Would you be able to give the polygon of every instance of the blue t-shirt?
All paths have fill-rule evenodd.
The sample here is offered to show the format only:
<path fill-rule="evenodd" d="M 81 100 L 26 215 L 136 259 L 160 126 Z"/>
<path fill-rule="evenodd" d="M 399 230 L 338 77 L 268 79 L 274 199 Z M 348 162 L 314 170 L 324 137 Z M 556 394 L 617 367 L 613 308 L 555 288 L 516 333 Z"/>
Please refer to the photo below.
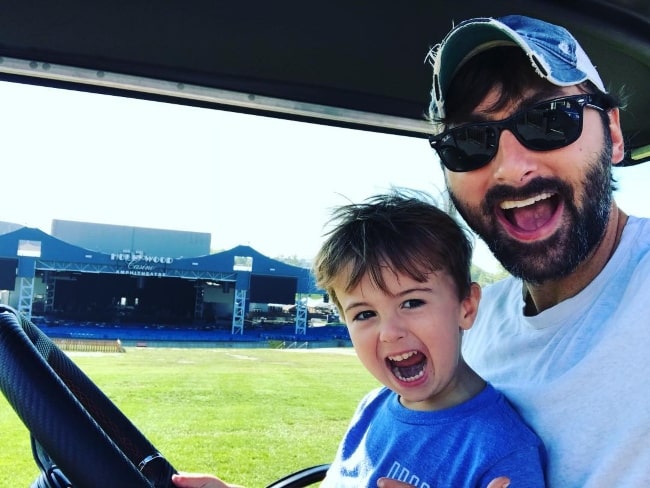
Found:
<path fill-rule="evenodd" d="M 386 388 L 380 388 L 369 393 L 360 403 L 321 487 L 375 487 L 379 477 L 388 477 L 407 482 L 419 488 L 453 488 L 485 487 L 496 477 L 509 476 L 513 488 L 544 487 L 545 450 L 541 441 L 512 408 L 503 395 L 488 384 L 478 395 L 463 404 L 439 411 L 414 411 L 400 405 L 398 395 Z"/>

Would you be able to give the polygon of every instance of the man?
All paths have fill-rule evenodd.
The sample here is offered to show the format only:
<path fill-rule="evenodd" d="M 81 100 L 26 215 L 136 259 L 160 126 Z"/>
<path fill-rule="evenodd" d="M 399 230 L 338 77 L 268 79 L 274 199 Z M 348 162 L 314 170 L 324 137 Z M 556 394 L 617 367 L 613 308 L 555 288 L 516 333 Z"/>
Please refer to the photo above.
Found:
<path fill-rule="evenodd" d="M 499 19 L 472 19 L 457 25 L 432 54 L 434 73 L 431 109 L 431 121 L 438 126 L 438 134 L 430 142 L 441 158 L 451 199 L 467 223 L 480 235 L 513 277 L 485 289 L 476 324 L 463 338 L 464 357 L 476 371 L 504 393 L 545 442 L 549 457 L 547 481 L 551 488 L 650 487 L 650 394 L 647 377 L 650 364 L 648 301 L 650 285 L 650 220 L 627 216 L 613 201 L 611 167 L 625 158 L 617 99 L 608 92 L 594 66 L 573 36 L 563 28 L 520 16 L 510 16 Z M 410 486 L 398 481 L 382 479 L 378 484 L 384 488 Z"/>
<path fill-rule="evenodd" d="M 545 442 L 549 455 L 548 486 L 565 488 L 650 486 L 650 394 L 647 377 L 650 354 L 648 307 L 650 280 L 650 224 L 647 219 L 628 217 L 613 201 L 611 167 L 625 158 L 617 98 L 608 93 L 598 73 L 574 37 L 563 28 L 521 16 L 510 16 L 499 19 L 473 19 L 457 25 L 432 54 L 434 73 L 430 116 L 439 131 L 430 141 L 442 161 L 448 190 L 459 213 L 513 276 L 485 290 L 476 325 L 464 337 L 463 351 L 470 366 L 505 394 Z M 384 487 L 405 485 L 388 482 Z"/>

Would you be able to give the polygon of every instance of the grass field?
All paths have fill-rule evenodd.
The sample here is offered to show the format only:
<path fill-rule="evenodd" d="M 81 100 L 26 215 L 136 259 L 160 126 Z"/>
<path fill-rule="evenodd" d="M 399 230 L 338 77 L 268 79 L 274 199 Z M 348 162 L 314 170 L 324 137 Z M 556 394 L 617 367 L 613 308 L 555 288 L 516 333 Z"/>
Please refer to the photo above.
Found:
<path fill-rule="evenodd" d="M 207 349 L 129 348 L 126 353 L 69 353 L 74 362 L 96 383 L 178 470 L 215 473 L 227 480 L 252 488 L 261 487 L 291 472 L 307 466 L 329 462 L 361 396 L 378 384 L 361 365 L 351 349 L 302 350 L 250 349 Z M 30 450 L 28 433 L 3 396 L 0 398 L 0 487 L 28 487 L 38 474 Z"/>

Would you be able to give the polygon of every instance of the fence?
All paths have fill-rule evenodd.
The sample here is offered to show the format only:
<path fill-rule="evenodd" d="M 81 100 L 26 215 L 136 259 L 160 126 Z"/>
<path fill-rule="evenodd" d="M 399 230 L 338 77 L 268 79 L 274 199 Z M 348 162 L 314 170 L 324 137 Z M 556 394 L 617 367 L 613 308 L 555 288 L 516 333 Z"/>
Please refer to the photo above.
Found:
<path fill-rule="evenodd" d="M 279 349 L 304 348 L 309 348 L 309 342 L 304 342 L 300 343 L 296 341 L 292 342 L 282 341 L 269 341 L 271 347 Z"/>
<path fill-rule="evenodd" d="M 61 350 L 66 351 L 97 352 L 126 352 L 120 340 L 82 339 L 53 338 L 52 340 Z"/>

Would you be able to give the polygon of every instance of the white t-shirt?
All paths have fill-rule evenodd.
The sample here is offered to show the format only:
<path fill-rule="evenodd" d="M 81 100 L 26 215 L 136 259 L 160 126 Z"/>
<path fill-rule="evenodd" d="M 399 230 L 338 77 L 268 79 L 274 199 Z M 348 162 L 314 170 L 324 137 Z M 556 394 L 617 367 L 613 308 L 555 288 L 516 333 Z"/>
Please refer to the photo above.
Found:
<path fill-rule="evenodd" d="M 596 279 L 577 295 L 533 317 L 524 317 L 521 280 L 510 278 L 485 288 L 476 324 L 463 337 L 463 352 L 468 363 L 482 376 L 505 394 L 546 444 L 549 458 L 547 481 L 550 488 L 631 488 L 650 487 L 650 220 L 629 217 L 617 250 Z"/>

